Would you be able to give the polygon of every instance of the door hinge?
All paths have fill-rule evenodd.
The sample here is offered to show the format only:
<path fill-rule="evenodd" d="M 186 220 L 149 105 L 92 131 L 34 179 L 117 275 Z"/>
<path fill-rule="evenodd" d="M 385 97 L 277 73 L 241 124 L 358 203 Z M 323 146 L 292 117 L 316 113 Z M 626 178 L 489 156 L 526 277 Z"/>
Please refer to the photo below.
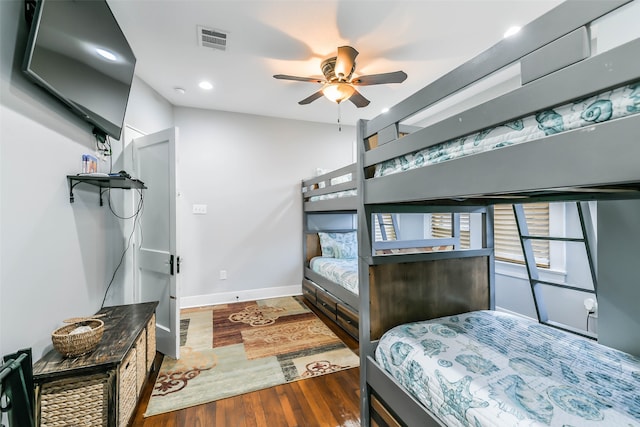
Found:
<path fill-rule="evenodd" d="M 179 274 L 180 272 L 180 267 L 181 261 L 180 256 L 177 256 L 176 263 L 176 274 Z"/>
<path fill-rule="evenodd" d="M 174 255 L 170 255 L 169 266 L 170 264 L 170 275 L 174 275 Z"/>

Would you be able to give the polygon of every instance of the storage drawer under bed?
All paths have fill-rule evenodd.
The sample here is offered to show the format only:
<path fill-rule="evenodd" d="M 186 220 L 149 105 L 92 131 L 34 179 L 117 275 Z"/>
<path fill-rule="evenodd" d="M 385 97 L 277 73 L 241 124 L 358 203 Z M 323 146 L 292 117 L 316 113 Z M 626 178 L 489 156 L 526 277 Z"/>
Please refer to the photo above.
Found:
<path fill-rule="evenodd" d="M 370 412 L 371 418 L 371 423 L 370 423 L 372 427 L 400 427 L 404 426 L 400 422 L 396 420 L 394 416 L 383 404 L 375 395 L 371 395 L 371 400 Z"/>
<path fill-rule="evenodd" d="M 333 296 L 318 289 L 316 292 L 317 303 L 317 307 L 326 315 L 330 318 L 335 321 L 336 319 L 337 306 L 338 302 Z"/>
<path fill-rule="evenodd" d="M 303 279 L 302 284 L 302 290 L 303 296 L 313 304 L 315 305 L 317 304 L 316 293 L 316 287 L 313 283 L 306 279 Z"/>
<path fill-rule="evenodd" d="M 337 305 L 336 318 L 337 323 L 350 334 L 354 338 L 358 339 L 359 335 L 359 320 L 357 312 L 356 312 L 348 306 L 339 302 Z"/>

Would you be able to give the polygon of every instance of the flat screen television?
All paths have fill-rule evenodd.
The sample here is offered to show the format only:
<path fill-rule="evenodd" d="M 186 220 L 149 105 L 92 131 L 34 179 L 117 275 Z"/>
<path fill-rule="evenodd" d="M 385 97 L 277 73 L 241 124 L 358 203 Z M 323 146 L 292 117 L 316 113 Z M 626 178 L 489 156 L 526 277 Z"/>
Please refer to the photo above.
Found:
<path fill-rule="evenodd" d="M 135 68 L 136 58 L 120 27 L 105 0 L 38 0 L 34 11 L 23 67 L 24 72 L 32 79 L 62 101 L 76 113 L 93 125 L 96 136 L 104 134 L 120 139 Z"/>

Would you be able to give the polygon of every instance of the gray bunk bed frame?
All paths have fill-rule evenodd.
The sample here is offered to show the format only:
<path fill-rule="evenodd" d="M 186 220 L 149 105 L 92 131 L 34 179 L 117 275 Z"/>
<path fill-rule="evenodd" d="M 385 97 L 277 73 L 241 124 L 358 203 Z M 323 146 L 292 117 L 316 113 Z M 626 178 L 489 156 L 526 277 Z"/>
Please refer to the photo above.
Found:
<path fill-rule="evenodd" d="M 354 163 L 330 172 L 302 181 L 303 207 L 303 271 L 302 290 L 305 298 L 355 338 L 358 339 L 358 316 L 359 300 L 358 296 L 343 287 L 311 270 L 309 263 L 311 258 L 320 254 L 318 235 L 318 231 L 336 232 L 355 231 L 351 229 L 327 230 L 309 230 L 307 214 L 314 214 L 357 213 L 359 201 L 357 196 L 339 197 L 321 200 L 309 200 L 314 196 L 322 196 L 341 191 L 357 190 L 358 165 Z M 331 184 L 331 179 L 352 173 L 352 181 L 336 184 Z M 325 183 L 322 188 L 319 183 Z"/>
<path fill-rule="evenodd" d="M 524 203 L 529 201 L 606 200 L 640 199 L 640 113 L 527 142 L 383 177 L 372 177 L 372 167 L 385 161 L 463 136 L 640 79 L 640 40 L 636 39 L 606 52 L 590 56 L 590 24 L 632 0 L 585 2 L 569 0 L 524 27 L 518 37 L 504 40 L 415 93 L 383 115 L 358 123 L 359 165 L 358 188 L 359 272 L 360 294 L 361 420 L 363 426 L 407 425 L 440 426 L 442 422 L 409 394 L 375 362 L 373 357 L 377 342 L 383 332 L 398 324 L 479 309 L 494 309 L 494 271 L 492 223 L 492 205 L 500 203 Z M 481 250 L 376 257 L 372 255 L 371 214 L 378 212 L 483 212 L 485 217 L 484 244 Z M 400 122 L 498 71 L 519 61 L 521 65 L 523 82 L 520 87 L 477 106 L 399 138 Z M 640 334 L 633 330 L 631 340 Z M 431 279 L 432 288 L 423 284 Z"/>

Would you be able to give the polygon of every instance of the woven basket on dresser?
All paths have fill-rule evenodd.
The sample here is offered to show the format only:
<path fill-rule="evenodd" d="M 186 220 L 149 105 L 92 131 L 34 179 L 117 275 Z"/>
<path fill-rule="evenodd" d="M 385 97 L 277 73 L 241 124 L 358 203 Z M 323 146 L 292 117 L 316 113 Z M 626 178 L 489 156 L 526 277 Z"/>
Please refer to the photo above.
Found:
<path fill-rule="evenodd" d="M 65 379 L 44 384 L 41 389 L 40 400 L 42 418 L 40 422 L 40 427 L 62 427 L 75 426 L 82 427 L 107 427 L 107 414 L 109 389 L 108 382 L 109 374 L 98 374 L 91 376 Z"/>
<path fill-rule="evenodd" d="M 104 322 L 99 319 L 86 319 L 81 321 L 73 322 L 57 329 L 51 334 L 52 342 L 55 349 L 65 357 L 74 357 L 86 354 L 94 350 L 102 338 L 104 330 Z M 78 333 L 71 333 L 77 328 L 81 326 L 88 326 L 90 330 Z M 68 323 L 70 319 L 64 321 Z"/>

